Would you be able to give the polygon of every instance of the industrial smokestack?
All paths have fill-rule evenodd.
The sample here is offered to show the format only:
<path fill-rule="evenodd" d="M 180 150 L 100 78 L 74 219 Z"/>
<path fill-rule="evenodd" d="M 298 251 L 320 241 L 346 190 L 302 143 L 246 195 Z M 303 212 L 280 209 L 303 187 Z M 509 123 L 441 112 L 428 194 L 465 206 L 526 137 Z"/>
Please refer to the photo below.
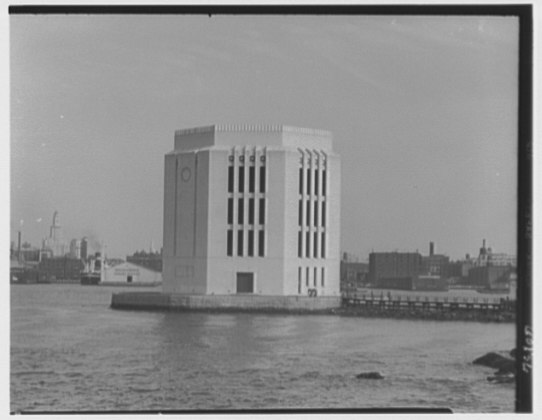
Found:
<path fill-rule="evenodd" d="M 21 256 L 21 237 L 22 235 L 20 229 L 18 232 L 18 237 L 17 254 L 17 258 L 20 262 Z"/>
<path fill-rule="evenodd" d="M 429 246 L 430 245 L 429 255 L 432 256 L 434 255 L 434 242 L 430 242 Z"/>

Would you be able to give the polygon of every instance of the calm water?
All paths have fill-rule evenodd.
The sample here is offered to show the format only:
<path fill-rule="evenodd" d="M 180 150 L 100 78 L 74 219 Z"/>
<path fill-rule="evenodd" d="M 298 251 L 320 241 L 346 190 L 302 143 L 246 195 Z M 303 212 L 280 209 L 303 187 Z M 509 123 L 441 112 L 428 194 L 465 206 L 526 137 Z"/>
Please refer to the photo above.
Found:
<path fill-rule="evenodd" d="M 111 294 L 123 289 L 73 285 L 16 285 L 11 287 L 11 411 L 109 410 L 312 408 L 429 407 L 449 407 L 458 412 L 510 412 L 514 410 L 514 385 L 493 384 L 485 381 L 493 370 L 470 364 L 472 360 L 488 351 L 514 348 L 515 325 L 511 324 L 495 324 L 352 318 L 329 316 L 288 316 L 241 314 L 167 313 L 116 311 L 109 309 Z M 381 371 L 386 379 L 377 381 L 355 379 L 356 372 Z"/>

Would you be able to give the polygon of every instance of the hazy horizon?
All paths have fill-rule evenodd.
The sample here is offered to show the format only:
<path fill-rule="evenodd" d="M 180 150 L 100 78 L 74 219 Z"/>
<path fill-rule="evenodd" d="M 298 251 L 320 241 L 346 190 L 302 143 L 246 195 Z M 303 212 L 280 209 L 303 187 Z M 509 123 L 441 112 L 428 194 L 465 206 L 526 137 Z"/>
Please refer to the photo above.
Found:
<path fill-rule="evenodd" d="M 341 250 L 366 259 L 370 251 L 417 251 L 428 255 L 430 240 L 436 244 L 436 250 L 455 259 L 477 254 L 483 238 L 494 251 L 516 254 L 518 57 L 518 21 L 517 17 L 315 16 L 275 16 L 169 15 L 165 16 L 105 15 L 12 15 L 10 19 L 11 123 L 11 240 L 21 228 L 24 240 L 38 246 L 48 234 L 54 210 L 58 210 L 66 241 L 85 236 L 106 243 L 108 256 L 122 258 L 139 250 L 162 246 L 163 156 L 173 149 L 174 130 L 212 124 L 280 124 L 323 129 L 333 132 L 335 150 L 342 158 Z"/>

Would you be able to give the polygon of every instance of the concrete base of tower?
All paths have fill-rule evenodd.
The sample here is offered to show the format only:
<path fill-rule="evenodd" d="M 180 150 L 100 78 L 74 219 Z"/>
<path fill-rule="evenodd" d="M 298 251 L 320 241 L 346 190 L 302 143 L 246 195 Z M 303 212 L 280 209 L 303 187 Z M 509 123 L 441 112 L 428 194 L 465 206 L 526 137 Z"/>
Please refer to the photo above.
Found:
<path fill-rule="evenodd" d="M 143 310 L 190 311 L 225 312 L 267 312 L 290 313 L 329 313 L 334 309 L 338 309 L 341 305 L 341 298 L 328 296 L 319 297 L 297 296 L 275 296 L 243 294 L 231 295 L 194 295 L 154 292 L 122 292 L 113 294 L 111 305 L 112 309 Z"/>

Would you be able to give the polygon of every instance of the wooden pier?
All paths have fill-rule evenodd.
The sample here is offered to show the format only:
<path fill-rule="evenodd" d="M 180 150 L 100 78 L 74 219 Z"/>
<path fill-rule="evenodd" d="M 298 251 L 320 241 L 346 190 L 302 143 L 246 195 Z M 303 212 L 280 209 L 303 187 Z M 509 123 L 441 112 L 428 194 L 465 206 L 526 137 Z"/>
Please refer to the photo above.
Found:
<path fill-rule="evenodd" d="M 463 310 L 470 311 L 474 310 L 479 311 L 508 312 L 515 311 L 515 301 L 501 298 L 455 297 L 415 296 L 409 295 L 363 294 L 352 293 L 343 295 L 342 300 L 343 307 L 357 307 L 361 306 L 392 310 L 415 310 L 438 311 L 450 311 Z"/>

